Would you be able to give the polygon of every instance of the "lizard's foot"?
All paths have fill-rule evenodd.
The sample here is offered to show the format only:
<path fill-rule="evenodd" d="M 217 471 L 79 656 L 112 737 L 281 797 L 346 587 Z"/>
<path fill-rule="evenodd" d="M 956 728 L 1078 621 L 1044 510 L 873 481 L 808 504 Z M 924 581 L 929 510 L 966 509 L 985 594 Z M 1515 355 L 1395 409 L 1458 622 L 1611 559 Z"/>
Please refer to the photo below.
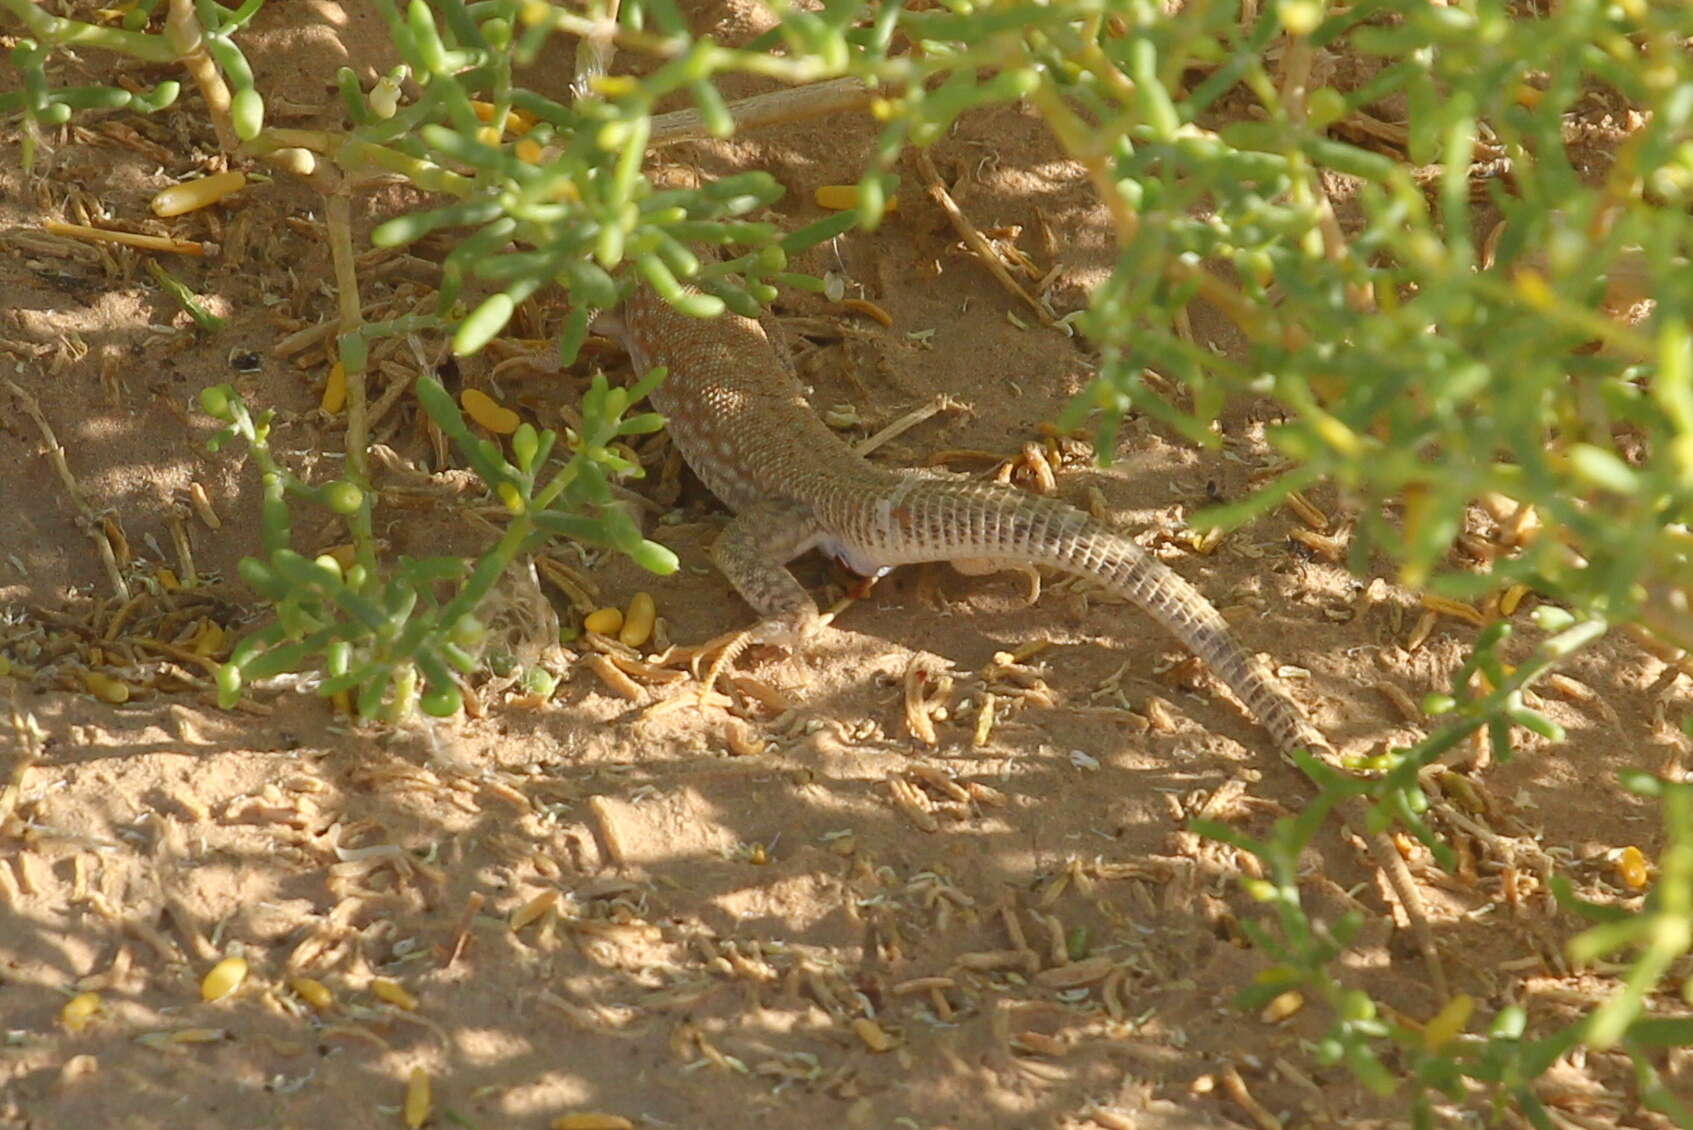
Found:
<path fill-rule="evenodd" d="M 785 615 L 767 618 L 749 630 L 749 643 L 771 644 L 791 653 L 798 653 L 815 640 L 832 618 L 832 614 L 819 614 L 813 606 Z"/>
<path fill-rule="evenodd" d="M 721 674 L 753 641 L 753 628 L 736 634 L 725 643 L 708 668 L 702 681 L 699 693 L 699 704 L 703 707 L 712 693 Z"/>
<path fill-rule="evenodd" d="M 821 614 L 809 608 L 789 615 L 769 618 L 729 639 L 715 657 L 704 677 L 701 691 L 702 701 L 716 687 L 719 677 L 747 648 L 755 644 L 770 644 L 796 655 L 817 637 L 833 618 L 833 613 Z"/>

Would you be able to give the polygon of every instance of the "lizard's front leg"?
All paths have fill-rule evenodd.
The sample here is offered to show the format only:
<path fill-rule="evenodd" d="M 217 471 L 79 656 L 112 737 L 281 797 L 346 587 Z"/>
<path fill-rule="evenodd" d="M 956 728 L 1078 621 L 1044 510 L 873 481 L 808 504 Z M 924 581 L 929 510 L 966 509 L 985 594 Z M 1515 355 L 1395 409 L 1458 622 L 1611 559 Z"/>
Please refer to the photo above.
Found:
<path fill-rule="evenodd" d="M 710 666 L 703 684 L 706 692 L 715 686 L 718 675 L 751 643 L 771 643 L 796 652 L 827 623 L 813 599 L 786 568 L 786 562 L 816 546 L 821 534 L 808 507 L 785 501 L 773 501 L 754 505 L 731 519 L 712 548 L 712 559 L 723 574 L 760 617 L 760 623 L 729 643 Z"/>
<path fill-rule="evenodd" d="M 722 531 L 711 551 L 715 564 L 762 620 L 754 630 L 756 640 L 792 647 L 802 644 L 818 630 L 822 619 L 815 601 L 786 568 L 786 563 L 816 546 L 822 535 L 808 506 L 784 501 L 773 501 L 754 505 L 735 516 Z"/>

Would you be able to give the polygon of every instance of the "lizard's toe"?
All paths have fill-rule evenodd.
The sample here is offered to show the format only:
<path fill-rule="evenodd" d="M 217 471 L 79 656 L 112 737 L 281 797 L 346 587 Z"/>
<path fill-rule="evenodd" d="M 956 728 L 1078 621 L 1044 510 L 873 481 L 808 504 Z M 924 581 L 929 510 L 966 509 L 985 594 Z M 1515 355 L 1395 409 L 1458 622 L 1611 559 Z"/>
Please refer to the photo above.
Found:
<path fill-rule="evenodd" d="M 796 654 L 819 636 L 826 622 L 824 618 L 811 609 L 794 614 L 768 618 L 751 629 L 750 642 L 775 646 Z"/>

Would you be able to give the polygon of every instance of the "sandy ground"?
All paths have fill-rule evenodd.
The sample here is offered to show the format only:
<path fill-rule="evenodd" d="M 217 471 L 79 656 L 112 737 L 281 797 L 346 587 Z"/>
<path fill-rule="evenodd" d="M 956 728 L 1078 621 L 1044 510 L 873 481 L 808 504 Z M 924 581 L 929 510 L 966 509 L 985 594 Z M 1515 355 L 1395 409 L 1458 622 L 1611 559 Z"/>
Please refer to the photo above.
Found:
<path fill-rule="evenodd" d="M 1023 579 L 912 569 L 888 577 L 809 655 L 752 654 L 735 709 L 695 705 L 692 677 L 647 684 L 631 703 L 571 653 L 557 695 L 542 706 L 488 694 L 480 717 L 387 730 L 350 726 L 318 699 L 275 690 L 230 713 L 213 706 L 204 663 L 259 614 L 233 567 L 257 546 L 257 476 L 241 452 L 206 453 L 212 422 L 191 406 L 199 388 L 225 380 L 279 414 L 278 445 L 301 475 L 335 475 L 341 422 L 315 410 L 327 367 L 321 346 L 279 358 L 279 340 L 334 315 L 320 198 L 284 177 L 168 225 L 147 212 L 153 191 L 215 166 L 210 132 L 191 98 L 161 117 L 89 116 L 55 137 L 33 177 L 19 172 L 17 130 L 0 131 L 0 374 L 37 401 L 76 485 L 71 493 L 23 401 L 0 392 L 0 704 L 12 810 L 0 825 L 0 1127 L 397 1127 L 408 1075 L 429 1073 L 436 1126 L 541 1127 L 563 1115 L 598 1111 L 643 1127 L 938 1128 L 1399 1125 L 1405 1097 L 1378 1100 L 1307 1053 L 1328 1019 L 1315 1004 L 1278 1021 L 1230 1005 L 1268 963 L 1240 931 L 1263 914 L 1235 882 L 1254 862 L 1183 830 L 1199 814 L 1257 833 L 1310 796 L 1248 716 L 1133 608 L 1051 578 L 1032 606 Z M 1617 853 L 1661 843 L 1653 811 L 1614 784 L 1618 769 L 1678 765 L 1688 690 L 1664 664 L 1619 639 L 1578 658 L 1542 704 L 1571 734 L 1558 748 L 1530 739 L 1514 762 L 1459 767 L 1486 810 L 1436 809 L 1464 865 L 1445 876 L 1412 851 L 1455 986 L 1477 1000 L 1476 1031 L 1504 1004 L 1525 1004 L 1534 1033 L 1565 1024 L 1616 988 L 1602 972 L 1571 973 L 1560 948 L 1577 926 L 1552 908 L 1545 881 L 1555 866 L 1592 899 L 1631 905 Z M 1300 522 L 1282 511 L 1195 553 L 1184 519 L 1213 498 L 1238 498 L 1274 460 L 1263 440 L 1265 405 L 1231 408 L 1216 454 L 1131 421 L 1108 471 L 1079 442 L 1056 445 L 1060 493 L 1117 521 L 1224 606 L 1248 646 L 1296 669 L 1296 692 L 1339 746 L 1365 752 L 1421 733 L 1393 700 L 1443 688 L 1476 629 L 1445 616 L 1419 641 L 1417 598 L 1383 578 L 1355 577 L 1289 538 Z M 814 296 L 790 296 L 782 309 L 819 408 L 852 405 L 860 437 L 943 392 L 963 405 L 894 440 L 877 458 L 910 466 L 957 448 L 1013 457 L 1087 380 L 1089 358 L 1075 340 L 1013 323 L 1014 304 L 969 255 L 908 168 L 896 216 L 807 260 L 892 314 L 887 329 Z M 962 208 L 1056 275 L 1054 306 L 1075 309 L 1109 263 L 1107 227 L 1078 168 L 1063 161 L 1033 115 L 1010 109 L 968 117 L 934 153 Z M 558 550 L 602 604 L 653 593 L 668 641 L 697 644 L 750 620 L 705 554 L 724 513 L 694 482 L 655 473 L 644 485 L 685 568 L 659 580 L 618 559 Z M 366 83 L 390 64 L 369 8 L 269 4 L 247 40 L 277 121 L 331 125 L 333 68 L 352 64 Z M 1320 919 L 1361 907 L 1369 919 L 1344 975 L 1413 1021 L 1431 1017 L 1439 1001 L 1357 844 L 1331 830 L 1310 851 L 1303 895 Z M 873 127 L 842 118 L 669 153 L 707 176 L 764 167 L 789 188 L 772 217 L 787 227 L 815 220 L 814 187 L 856 180 Z M 230 321 L 221 333 L 199 333 L 130 253 L 40 235 L 50 217 L 213 240 L 222 254 L 167 264 Z M 1568 1056 L 1537 1088 L 1569 1126 L 1648 1125 L 1625 1058 Z M 520 319 L 512 343 L 458 373 L 548 426 L 579 396 L 585 375 L 516 361 L 490 386 L 491 363 L 524 355 L 559 315 L 541 307 Z M 394 553 L 474 553 L 491 535 L 445 478 L 438 494 L 387 494 L 377 520 Z M 400 310 L 427 300 L 438 248 L 362 260 L 366 304 Z M 403 456 L 438 472 L 408 400 L 397 398 L 375 433 Z M 735 41 L 760 28 L 750 4 L 697 6 L 694 25 Z M 199 979 L 228 954 L 244 955 L 251 973 L 231 998 L 203 1004 Z M 415 196 L 381 187 L 354 198 L 358 237 Z M 917 741 L 906 722 L 906 684 L 928 695 L 937 741 Z M 415 376 L 421 357 L 396 342 L 371 395 Z M 119 545 L 126 603 L 95 555 L 91 523 Z M 301 514 L 296 544 L 314 552 L 338 540 L 321 516 Z M 67 1031 L 60 1010 L 82 990 L 102 999 L 86 1028 Z M 132 688 L 121 706 L 89 693 L 90 668 Z M 823 561 L 797 567 L 814 591 L 846 583 Z M 1693 1083 L 1680 1053 L 1654 1060 L 1679 1091 Z M 1196 334 L 1227 349 L 1229 327 L 1196 311 Z M 334 998 L 321 1012 L 298 994 L 304 976 Z M 191 501 L 199 490 L 222 523 L 211 529 Z M 974 742 L 990 694 L 996 723 Z M 557 92 L 562 66 L 533 80 Z"/>

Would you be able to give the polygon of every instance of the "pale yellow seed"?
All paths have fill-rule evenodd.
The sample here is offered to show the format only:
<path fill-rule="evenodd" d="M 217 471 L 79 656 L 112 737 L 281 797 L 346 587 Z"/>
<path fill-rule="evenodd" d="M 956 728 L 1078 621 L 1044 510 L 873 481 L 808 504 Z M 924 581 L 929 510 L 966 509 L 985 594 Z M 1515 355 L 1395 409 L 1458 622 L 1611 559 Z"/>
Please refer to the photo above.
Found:
<path fill-rule="evenodd" d="M 548 889 L 512 912 L 509 925 L 513 932 L 519 931 L 537 920 L 551 908 L 556 901 L 559 891 Z"/>
<path fill-rule="evenodd" d="M 509 435 L 516 431 L 521 421 L 517 413 L 501 405 L 479 389 L 466 389 L 461 394 L 461 404 L 465 412 L 479 425 L 491 432 L 502 435 Z"/>
<path fill-rule="evenodd" d="M 651 595 L 645 592 L 639 592 L 634 595 L 624 616 L 618 639 L 624 645 L 637 648 L 643 646 L 651 637 L 656 618 L 656 605 Z"/>
<path fill-rule="evenodd" d="M 1466 994 L 1460 993 L 1451 998 L 1441 1010 L 1428 1022 L 1423 1031 L 1424 1047 L 1431 1051 L 1438 1050 L 1462 1032 L 1466 1026 L 1473 1011 L 1475 1001 Z"/>
<path fill-rule="evenodd" d="M 160 567 L 155 574 L 161 589 L 167 592 L 176 592 L 181 590 L 182 586 L 174 571 L 166 567 Z"/>
<path fill-rule="evenodd" d="M 156 194 L 151 201 L 151 208 L 158 217 L 172 217 L 209 206 L 242 189 L 246 183 L 245 173 L 237 171 L 227 171 L 168 187 Z"/>
<path fill-rule="evenodd" d="M 1519 583 L 1509 587 L 1502 596 L 1500 602 L 1500 611 L 1502 615 L 1507 616 L 1513 615 L 1521 601 L 1530 591 L 1528 586 Z"/>
<path fill-rule="evenodd" d="M 633 1130 L 634 1123 L 625 1117 L 600 1112 L 582 1112 L 555 1117 L 550 1124 L 550 1130 Z"/>
<path fill-rule="evenodd" d="M 506 118 L 507 127 L 513 134 L 520 134 L 531 130 L 538 120 L 535 116 L 523 110 L 513 108 L 508 110 Z M 486 123 L 491 122 L 495 111 L 494 104 L 480 100 L 471 100 L 471 106 L 479 121 Z"/>
<path fill-rule="evenodd" d="M 584 619 L 583 625 L 585 630 L 603 635 L 613 635 L 620 631 L 624 622 L 624 615 L 621 609 L 614 607 L 605 607 L 588 614 Z"/>
<path fill-rule="evenodd" d="M 875 1022 L 867 1018 L 859 1017 L 852 1022 L 853 1031 L 871 1051 L 879 1053 L 889 1051 L 895 1044 L 895 1040 Z"/>
<path fill-rule="evenodd" d="M 128 701 L 131 695 L 131 689 L 126 683 L 99 672 L 87 671 L 82 674 L 82 681 L 87 691 L 108 704 L 120 705 Z"/>
<path fill-rule="evenodd" d="M 207 972 L 201 983 L 201 997 L 206 1002 L 219 1000 L 235 991 L 245 980 L 248 970 L 248 964 L 245 958 L 239 955 L 232 955 L 220 961 Z"/>
<path fill-rule="evenodd" d="M 220 1028 L 186 1028 L 173 1031 L 168 1035 L 168 1042 L 176 1044 L 207 1043 L 222 1041 L 228 1035 L 227 1030 Z"/>
<path fill-rule="evenodd" d="M 327 414 L 334 415 L 340 413 L 345 405 L 347 397 L 347 383 L 344 365 L 338 361 L 329 370 L 320 402 L 320 409 Z"/>
<path fill-rule="evenodd" d="M 297 995 L 319 1012 L 327 1011 L 335 1005 L 333 992 L 320 982 L 307 977 L 294 977 L 289 980 L 289 985 Z"/>
<path fill-rule="evenodd" d="M 418 1006 L 418 1001 L 416 997 L 396 981 L 388 978 L 378 977 L 371 982 L 371 990 L 377 997 L 406 1011 L 414 1011 Z"/>
<path fill-rule="evenodd" d="M 102 1005 L 100 995 L 94 992 L 84 992 L 72 997 L 63 1007 L 60 1014 L 60 1023 L 68 1031 L 76 1034 L 85 1028 Z"/>
<path fill-rule="evenodd" d="M 1261 1013 L 1261 1020 L 1268 1024 L 1278 1023 L 1290 1017 L 1302 1009 L 1304 1002 L 1302 995 L 1296 991 L 1289 990 L 1273 998 Z"/>
<path fill-rule="evenodd" d="M 1645 856 L 1638 847 L 1631 845 L 1622 849 L 1615 864 L 1619 878 L 1628 889 L 1636 891 L 1643 889 L 1647 884 L 1649 877 L 1648 865 Z"/>
<path fill-rule="evenodd" d="M 225 643 L 226 634 L 220 625 L 207 621 L 202 629 L 198 631 L 190 649 L 196 654 L 207 658 L 222 652 Z"/>
<path fill-rule="evenodd" d="M 836 211 L 842 211 L 857 208 L 859 204 L 859 190 L 857 185 L 823 185 L 814 189 L 814 201 L 819 207 Z M 888 212 L 897 211 L 897 198 L 888 197 L 883 208 Z"/>
<path fill-rule="evenodd" d="M 406 1089 L 403 1110 L 404 1125 L 411 1130 L 418 1130 L 428 1118 L 431 1111 L 431 1087 L 429 1075 L 423 1067 L 419 1066 L 411 1070 Z"/>
<path fill-rule="evenodd" d="M 267 160 L 273 165 L 303 178 L 313 176 L 317 167 L 317 156 L 311 150 L 301 147 L 284 147 L 271 151 L 267 156 Z"/>
<path fill-rule="evenodd" d="M 543 157 L 544 153 L 543 147 L 531 139 L 523 139 L 514 147 L 514 151 L 519 160 L 527 164 L 539 164 Z"/>

